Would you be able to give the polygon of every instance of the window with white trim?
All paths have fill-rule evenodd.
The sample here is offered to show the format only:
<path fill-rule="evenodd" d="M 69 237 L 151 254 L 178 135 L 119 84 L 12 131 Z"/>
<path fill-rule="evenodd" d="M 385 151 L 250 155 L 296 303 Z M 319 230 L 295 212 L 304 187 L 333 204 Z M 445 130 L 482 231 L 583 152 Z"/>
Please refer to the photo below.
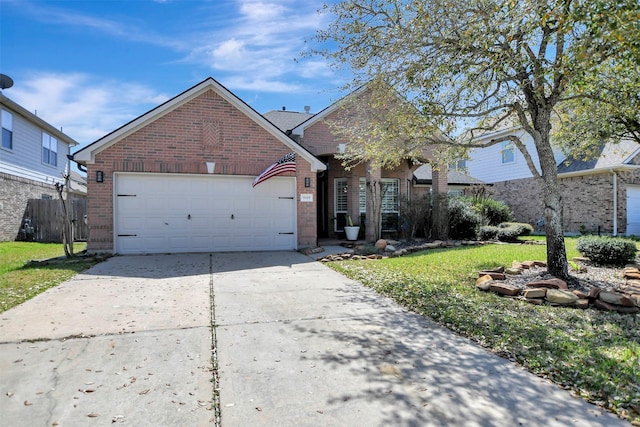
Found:
<path fill-rule="evenodd" d="M 381 182 L 382 202 L 381 206 L 382 224 L 382 231 L 397 231 L 398 220 L 399 216 L 400 193 L 399 188 L 399 179 L 387 178 L 382 178 Z M 361 217 L 363 217 L 366 212 L 366 182 L 365 178 L 360 178 L 359 202 Z"/>
<path fill-rule="evenodd" d="M 13 115 L 6 110 L 2 110 L 1 113 L 0 119 L 2 126 L 2 148 L 13 150 Z"/>
<path fill-rule="evenodd" d="M 503 164 L 514 163 L 515 161 L 515 147 L 513 143 L 509 141 L 503 141 L 501 147 L 501 152 L 502 162 Z"/>
<path fill-rule="evenodd" d="M 58 142 L 56 138 L 52 136 L 45 132 L 42 132 L 42 162 L 49 165 L 53 166 L 57 166 L 57 162 Z"/>

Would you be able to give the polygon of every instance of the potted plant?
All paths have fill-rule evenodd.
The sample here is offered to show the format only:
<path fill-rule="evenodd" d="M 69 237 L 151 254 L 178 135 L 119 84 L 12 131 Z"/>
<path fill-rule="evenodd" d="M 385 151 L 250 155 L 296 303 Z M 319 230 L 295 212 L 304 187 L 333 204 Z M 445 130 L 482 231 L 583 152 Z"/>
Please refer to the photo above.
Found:
<path fill-rule="evenodd" d="M 351 217 L 347 212 L 346 216 L 346 220 L 347 224 L 344 228 L 347 240 L 354 241 L 358 240 L 359 229 L 360 231 L 360 226 L 356 225 L 354 225 Z"/>

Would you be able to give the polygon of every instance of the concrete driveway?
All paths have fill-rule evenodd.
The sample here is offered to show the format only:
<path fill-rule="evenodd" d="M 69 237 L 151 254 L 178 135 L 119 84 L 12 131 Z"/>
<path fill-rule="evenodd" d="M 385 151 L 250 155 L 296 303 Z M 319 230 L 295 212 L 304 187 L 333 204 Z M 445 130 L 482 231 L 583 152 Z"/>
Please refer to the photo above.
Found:
<path fill-rule="evenodd" d="M 112 258 L 70 281 L 0 315 L 0 426 L 105 425 L 193 426 L 214 424 L 212 369 L 212 339 L 217 349 L 215 361 L 219 378 L 219 395 L 222 426 L 447 426 L 451 425 L 478 426 L 621 426 L 629 424 L 581 400 L 419 316 L 409 313 L 389 300 L 296 252 L 267 253 L 166 255 Z"/>
<path fill-rule="evenodd" d="M 19 306 L 0 314 L 0 426 L 107 426 L 116 425 L 147 426 L 187 426 L 206 425 L 215 416 L 212 408 L 210 258 L 208 254 L 185 254 L 112 258 Z"/>

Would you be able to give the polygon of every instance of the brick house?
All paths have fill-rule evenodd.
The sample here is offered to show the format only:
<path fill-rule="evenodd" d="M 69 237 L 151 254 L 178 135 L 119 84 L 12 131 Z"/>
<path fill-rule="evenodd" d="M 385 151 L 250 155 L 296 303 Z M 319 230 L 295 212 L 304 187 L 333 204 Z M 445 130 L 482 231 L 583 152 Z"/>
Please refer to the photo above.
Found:
<path fill-rule="evenodd" d="M 0 241 L 12 241 L 16 239 L 23 224 L 23 218 L 29 199 L 54 199 L 59 197 L 55 187 L 56 183 L 64 184 L 63 176 L 69 167 L 67 156 L 70 152 L 70 147 L 77 145 L 76 141 L 4 95 L 0 93 L 0 122 L 2 130 L 2 139 L 0 149 Z M 77 197 L 85 197 L 78 193 Z"/>
<path fill-rule="evenodd" d="M 397 230 L 399 195 L 411 192 L 413 164 L 390 171 L 370 170 L 362 166 L 346 172 L 333 157 L 342 143 L 328 131 L 325 119 L 340 112 L 335 104 L 315 115 L 309 113 L 259 114 L 212 78 L 209 78 L 103 137 L 74 154 L 74 160 L 88 168 L 88 217 L 90 232 L 88 250 L 125 254 L 179 252 L 265 250 L 290 250 L 316 246 L 320 237 L 341 236 L 347 211 L 356 219 L 366 220 L 368 206 L 363 190 L 366 176 L 373 177 L 386 191 L 384 224 Z M 278 159 L 290 152 L 295 153 L 296 170 L 269 179 L 253 187 L 253 180 Z M 446 176 L 440 182 L 446 192 Z M 434 176 L 434 186 L 438 188 L 438 177 Z"/>
<path fill-rule="evenodd" d="M 640 235 L 640 147 L 635 141 L 625 140 L 615 144 L 610 142 L 602 145 L 593 159 L 585 160 L 566 158 L 559 149 L 555 152 L 561 191 L 564 203 L 563 226 L 566 232 L 597 232 L 612 234 Z M 494 197 L 507 203 L 513 211 L 517 221 L 529 223 L 540 230 L 540 222 L 543 217 L 542 195 L 521 153 L 513 144 L 507 142 L 484 148 L 474 149 L 470 154 L 468 169 L 472 176 L 492 185 L 491 191 Z M 477 142 L 489 141 L 505 133 L 514 133 L 521 138 L 532 155 L 534 164 L 539 165 L 537 154 L 530 136 L 518 127 L 482 136 Z"/>
<path fill-rule="evenodd" d="M 74 160 L 87 166 L 89 199 L 88 216 L 90 231 L 88 250 L 125 254 L 179 252 L 253 250 L 284 250 L 316 245 L 316 175 L 327 168 L 323 163 L 211 77 L 196 85 L 75 153 Z M 295 171 L 271 178 L 253 187 L 253 179 L 280 158 L 291 152 L 295 153 Z"/>

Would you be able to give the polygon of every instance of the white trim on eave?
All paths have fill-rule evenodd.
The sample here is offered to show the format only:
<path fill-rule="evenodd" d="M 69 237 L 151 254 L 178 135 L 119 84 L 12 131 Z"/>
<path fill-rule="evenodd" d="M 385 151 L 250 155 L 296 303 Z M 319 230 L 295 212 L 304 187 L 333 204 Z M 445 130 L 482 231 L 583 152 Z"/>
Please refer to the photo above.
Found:
<path fill-rule="evenodd" d="M 151 123 L 209 90 L 212 90 L 293 151 L 309 162 L 313 171 L 321 171 L 326 170 L 326 165 L 309 152 L 286 135 L 261 115 L 242 101 L 214 79 L 210 77 L 200 83 L 126 124 L 84 148 L 74 154 L 74 160 L 84 165 L 94 163 L 97 154 Z"/>
<path fill-rule="evenodd" d="M 558 178 L 567 178 L 592 175 L 608 173 L 617 172 L 634 171 L 640 169 L 640 165 L 620 165 L 618 166 L 601 168 L 570 172 L 562 173 L 558 173 Z"/>

